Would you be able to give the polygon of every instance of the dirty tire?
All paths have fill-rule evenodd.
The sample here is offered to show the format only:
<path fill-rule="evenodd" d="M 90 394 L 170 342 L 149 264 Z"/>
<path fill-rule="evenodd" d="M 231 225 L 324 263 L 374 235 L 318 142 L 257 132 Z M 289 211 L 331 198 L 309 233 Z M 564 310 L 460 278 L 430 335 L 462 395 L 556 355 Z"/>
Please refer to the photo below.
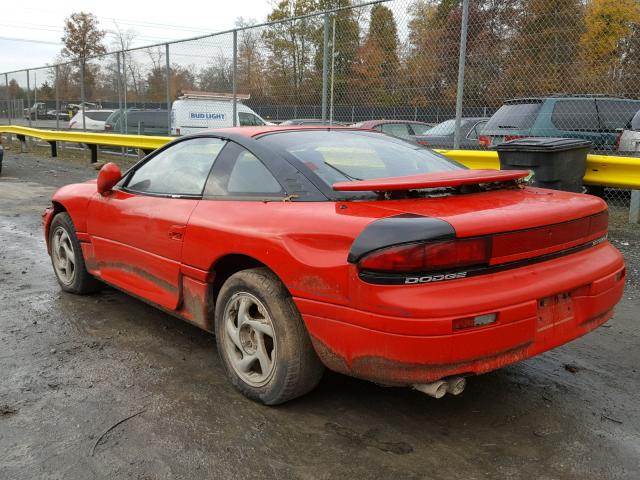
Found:
<path fill-rule="evenodd" d="M 314 350 L 300 314 L 289 293 L 277 277 L 266 268 L 255 268 L 238 272 L 230 277 L 221 288 L 216 304 L 216 340 L 219 354 L 231 383 L 248 398 L 269 405 L 276 405 L 303 395 L 315 388 L 322 376 L 324 369 Z M 266 340 L 262 343 L 272 347 L 268 357 L 258 355 L 261 338 Z M 247 362 L 252 364 L 248 372 L 242 371 Z M 248 313 L 240 315 L 243 303 L 249 304 L 243 309 Z M 262 369 L 263 359 L 271 368 Z M 267 342 L 269 336 L 268 332 L 273 332 L 272 342 Z M 257 346 L 251 347 L 257 336 Z"/>
<path fill-rule="evenodd" d="M 65 212 L 61 212 L 54 217 L 51 224 L 49 232 L 49 244 L 51 248 L 51 259 L 55 275 L 62 289 L 67 292 L 78 294 L 88 294 L 96 291 L 101 287 L 101 283 L 87 271 L 84 260 L 80 244 L 77 238 L 74 226 L 70 216 Z M 54 250 L 56 242 L 60 243 L 60 238 L 64 238 L 64 242 L 73 254 L 73 272 L 66 277 L 61 273 L 61 269 L 56 265 L 57 257 Z"/>

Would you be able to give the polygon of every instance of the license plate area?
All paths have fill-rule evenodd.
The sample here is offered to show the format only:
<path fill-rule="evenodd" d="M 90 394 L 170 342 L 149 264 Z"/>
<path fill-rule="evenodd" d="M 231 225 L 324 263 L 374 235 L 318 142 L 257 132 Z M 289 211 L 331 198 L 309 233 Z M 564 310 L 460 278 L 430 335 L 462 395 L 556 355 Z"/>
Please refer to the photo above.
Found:
<path fill-rule="evenodd" d="M 537 310 L 538 318 L 538 331 L 543 331 L 553 327 L 555 325 L 569 321 L 574 318 L 573 303 L 570 292 L 560 294 L 547 297 L 538 300 L 538 306 Z"/>

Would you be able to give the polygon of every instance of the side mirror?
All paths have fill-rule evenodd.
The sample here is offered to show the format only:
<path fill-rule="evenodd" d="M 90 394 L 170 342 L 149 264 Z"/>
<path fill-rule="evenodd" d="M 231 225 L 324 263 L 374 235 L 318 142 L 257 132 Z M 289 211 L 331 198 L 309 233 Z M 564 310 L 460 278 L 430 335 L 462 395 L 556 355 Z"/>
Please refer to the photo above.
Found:
<path fill-rule="evenodd" d="M 107 195 L 122 178 L 122 174 L 120 169 L 114 162 L 109 162 L 103 166 L 99 172 L 97 179 L 97 192 L 104 196 Z"/>

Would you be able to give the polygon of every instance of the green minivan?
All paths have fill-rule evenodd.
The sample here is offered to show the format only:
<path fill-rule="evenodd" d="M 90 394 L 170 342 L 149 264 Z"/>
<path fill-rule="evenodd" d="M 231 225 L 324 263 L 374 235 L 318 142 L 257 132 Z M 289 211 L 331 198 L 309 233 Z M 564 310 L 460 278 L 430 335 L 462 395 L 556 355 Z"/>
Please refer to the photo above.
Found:
<path fill-rule="evenodd" d="M 153 135 L 169 135 L 168 120 L 168 114 L 167 110 L 155 109 L 126 109 L 128 110 L 117 109 L 106 119 L 105 126 L 105 131 L 109 132 L 130 134 Z"/>
<path fill-rule="evenodd" d="M 640 100 L 596 95 L 560 95 L 556 96 L 523 98 L 507 100 L 488 121 L 479 137 L 479 144 L 484 147 L 493 147 L 500 143 L 518 138 L 529 137 L 549 137 L 578 138 L 592 141 L 594 150 L 607 151 L 613 150 L 620 131 L 640 108 Z"/>

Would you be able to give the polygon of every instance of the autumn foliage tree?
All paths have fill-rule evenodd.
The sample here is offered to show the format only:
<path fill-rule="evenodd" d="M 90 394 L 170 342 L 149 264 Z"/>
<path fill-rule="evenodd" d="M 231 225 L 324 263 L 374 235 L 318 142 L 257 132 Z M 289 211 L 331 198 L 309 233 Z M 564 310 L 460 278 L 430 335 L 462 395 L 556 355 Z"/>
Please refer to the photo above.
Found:
<path fill-rule="evenodd" d="M 77 61 L 78 65 L 79 75 L 85 81 L 81 81 L 81 96 L 84 96 L 84 90 L 86 86 L 93 86 L 95 82 L 95 72 L 91 67 L 87 68 L 89 58 L 98 55 L 106 53 L 106 49 L 103 43 L 105 32 L 99 29 L 98 20 L 93 14 L 83 12 L 74 13 L 65 20 L 64 28 L 62 56 Z"/>
<path fill-rule="evenodd" d="M 585 17 L 585 30 L 579 41 L 580 54 L 590 86 L 601 91 L 613 90 L 617 91 L 624 90 L 624 86 L 620 84 L 620 81 L 640 72 L 638 65 L 640 61 L 640 2 L 636 0 L 591 0 L 586 10 Z"/>
<path fill-rule="evenodd" d="M 397 28 L 393 14 L 389 8 L 381 4 L 376 4 L 371 11 L 370 21 L 367 36 L 362 46 L 358 49 L 356 61 L 352 68 L 354 75 L 352 85 L 356 95 L 362 95 L 363 91 L 371 93 L 369 97 L 373 103 L 385 105 L 392 103 L 394 98 L 394 92 L 398 84 L 397 74 L 399 69 L 398 47 L 399 43 Z"/>

